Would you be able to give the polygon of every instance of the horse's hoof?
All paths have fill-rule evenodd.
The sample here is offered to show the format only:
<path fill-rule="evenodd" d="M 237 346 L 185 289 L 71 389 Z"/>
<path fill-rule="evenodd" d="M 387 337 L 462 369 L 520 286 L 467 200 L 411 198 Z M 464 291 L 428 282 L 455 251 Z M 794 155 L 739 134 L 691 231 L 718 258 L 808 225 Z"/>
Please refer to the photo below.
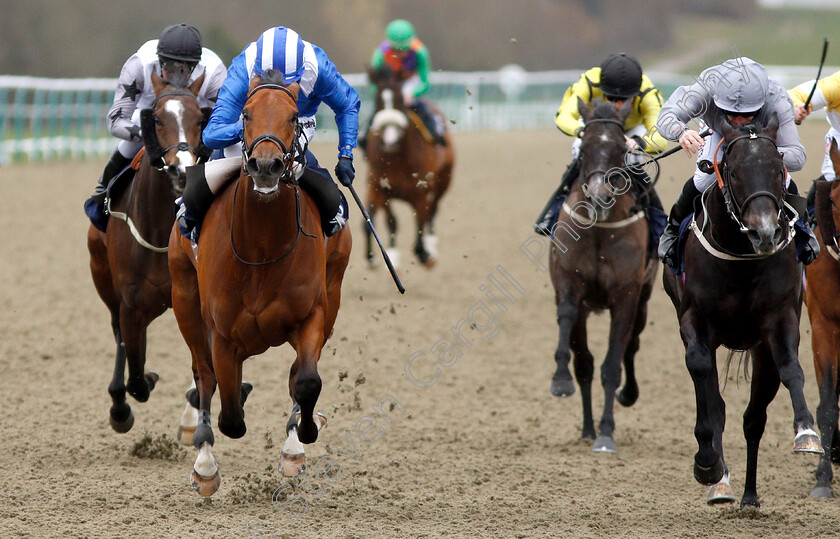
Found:
<path fill-rule="evenodd" d="M 436 258 L 429 258 L 423 262 L 424 267 L 428 269 L 429 269 L 433 268 L 436 264 L 437 260 Z"/>
<path fill-rule="evenodd" d="M 829 486 L 822 486 L 818 485 L 813 488 L 809 494 L 810 497 L 819 498 L 834 498 L 833 489 Z"/>
<path fill-rule="evenodd" d="M 727 482 L 722 481 L 709 487 L 707 498 L 707 504 L 712 505 L 726 503 L 732 503 L 736 501 L 731 485 Z"/>
<path fill-rule="evenodd" d="M 193 438 L 195 431 L 196 427 L 194 426 L 189 427 L 185 426 L 179 426 L 177 434 L 177 438 L 182 446 L 193 446 Z"/>
<path fill-rule="evenodd" d="M 821 444 L 819 437 L 816 432 L 811 429 L 803 429 L 796 436 L 794 443 L 793 451 L 799 453 L 807 453 L 824 454 L 824 450 Z"/>
<path fill-rule="evenodd" d="M 125 433 L 131 430 L 133 426 L 135 419 L 134 415 L 133 410 L 130 410 L 128 416 L 125 420 L 121 421 L 114 419 L 113 415 L 109 415 L 109 422 L 114 431 L 118 433 Z"/>
<path fill-rule="evenodd" d="M 700 465 L 695 461 L 694 468 L 694 477 L 699 483 L 707 485 L 713 485 L 721 481 L 725 473 L 725 467 L 721 459 L 719 457 L 717 461 L 713 466 L 707 468 Z"/>
<path fill-rule="evenodd" d="M 623 386 L 616 391 L 616 399 L 621 405 L 625 407 L 629 407 L 633 405 L 637 400 L 639 395 L 638 388 L 632 391 L 625 386 Z"/>
<path fill-rule="evenodd" d="M 218 466 L 217 465 L 215 471 L 210 477 L 203 476 L 194 470 L 192 472 L 190 482 L 193 489 L 202 496 L 207 497 L 211 496 L 218 491 L 220 484 L 220 475 Z"/>
<path fill-rule="evenodd" d="M 568 397 L 574 394 L 576 390 L 574 382 L 571 378 L 553 378 L 551 384 L 550 391 L 553 396 L 558 397 Z"/>
<path fill-rule="evenodd" d="M 282 451 L 278 468 L 279 472 L 286 477 L 295 477 L 305 470 L 306 466 L 305 453 L 293 454 L 288 454 Z"/>
<path fill-rule="evenodd" d="M 156 384 L 160 379 L 160 377 L 158 373 L 154 371 L 150 371 L 144 374 L 147 383 L 149 387 L 149 393 L 155 388 Z"/>
<path fill-rule="evenodd" d="M 760 508 L 760 503 L 758 499 L 757 495 L 753 495 L 747 496 L 745 495 L 742 499 L 740 505 L 740 509 L 744 509 L 745 507 L 756 508 Z"/>
<path fill-rule="evenodd" d="M 593 445 L 592 450 L 593 452 L 606 453 L 618 453 L 616 444 L 614 440 L 611 436 L 602 435 L 597 437 Z"/>

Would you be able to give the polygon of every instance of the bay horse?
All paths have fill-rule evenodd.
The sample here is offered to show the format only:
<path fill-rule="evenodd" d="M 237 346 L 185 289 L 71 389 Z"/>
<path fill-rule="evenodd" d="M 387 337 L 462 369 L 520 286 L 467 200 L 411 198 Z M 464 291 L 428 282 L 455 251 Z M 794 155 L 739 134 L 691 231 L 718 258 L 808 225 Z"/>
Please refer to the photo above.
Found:
<path fill-rule="evenodd" d="M 443 134 L 446 144 L 441 146 L 430 139 L 422 122 L 406 103 L 402 91 L 402 80 L 386 67 L 379 70 L 368 69 L 369 80 L 376 86 L 376 107 L 365 146 L 365 156 L 368 162 L 368 211 L 372 220 L 380 208 L 385 212 L 390 235 L 388 253 L 395 267 L 399 266 L 399 253 L 396 246 L 397 221 L 390 207 L 392 200 L 404 200 L 414 209 L 416 223 L 416 238 L 413 251 L 422 265 L 430 268 L 436 263 L 438 254 L 434 223 L 440 200 L 450 186 L 455 155 L 451 135 L 448 130 Z M 367 261 L 372 265 L 375 260 L 370 231 L 365 227 Z M 436 113 L 441 114 L 427 101 L 427 106 Z"/>
<path fill-rule="evenodd" d="M 837 231 L 840 226 L 840 182 L 819 180 L 817 184 L 816 198 L 817 236 L 820 242 L 821 254 L 805 269 L 807 284 L 805 298 L 811 325 L 811 341 L 820 400 L 817 410 L 817 418 L 823 447 L 831 450 L 821 456 L 816 472 L 816 486 L 809 492 L 812 497 L 834 497 L 831 484 L 833 477 L 832 463 L 840 465 L 840 433 L 838 429 L 838 396 L 840 392 L 840 306 L 840 250 Z M 829 153 L 836 175 L 840 178 L 840 153 L 836 141 L 832 140 L 829 147 Z"/>
<path fill-rule="evenodd" d="M 696 399 L 696 421 L 694 433 L 699 447 L 694 459 L 694 478 L 702 484 L 709 485 L 707 503 L 734 502 L 729 471 L 724 459 L 722 441 L 725 424 L 725 403 L 721 394 L 715 351 L 722 345 L 731 350 L 749 351 L 747 358 L 752 368 L 750 400 L 744 413 L 743 430 L 747 447 L 747 464 L 744 492 L 739 505 L 759 507 L 756 480 L 759 444 L 765 428 L 769 403 L 773 400 L 781 383 L 789 390 L 794 414 L 794 452 L 823 453 L 804 394 L 804 375 L 798 360 L 799 330 L 802 296 L 801 271 L 792 241 L 796 212 L 784 199 L 786 171 L 775 141 L 779 123 L 775 113 L 766 126 L 748 125 L 736 128 L 724 122 L 721 131 L 726 146 L 721 161 L 713 166 L 719 180 L 702 195 L 700 208 L 694 216 L 685 246 L 685 273 L 682 279 L 672 272 L 664 272 L 664 286 L 676 309 L 685 352 L 685 362 L 694 384 Z"/>
<path fill-rule="evenodd" d="M 298 141 L 301 132 L 297 108 L 298 84 L 283 85 L 274 69 L 252 79 L 243 112 L 243 172 L 216 197 L 203 220 L 201 238 L 196 251 L 174 226 L 171 233 L 169 262 L 173 284 L 173 306 L 179 328 L 190 350 L 199 401 L 199 419 L 192 443 L 199 451 L 191 477 L 192 487 L 203 496 L 211 496 L 220 486 L 219 468 L 211 452 L 214 440 L 210 419 L 211 399 L 218 383 L 221 401 L 218 429 L 230 438 L 240 438 L 246 433 L 240 388 L 244 360 L 288 341 L 298 354 L 290 369 L 289 390 L 293 405 L 279 469 L 287 476 L 297 475 L 305 466 L 304 444 L 314 443 L 327 418 L 314 412 L 322 384 L 316 367 L 323 347 L 332 330 L 339 308 L 342 278 L 349 259 L 352 242 L 348 227 L 325 241 L 316 204 L 297 184 L 295 173 L 295 155 L 304 152 Z"/>
<path fill-rule="evenodd" d="M 613 104 L 596 100 L 594 111 L 579 99 L 578 108 L 585 125 L 581 145 L 581 171 L 574 183 L 551 235 L 550 265 L 555 297 L 559 337 L 555 355 L 556 369 L 551 382 L 551 395 L 563 397 L 572 395 L 576 389 L 569 369 L 570 351 L 574 353 L 574 373 L 581 390 L 583 413 L 582 439 L 594 439 L 593 451 L 615 453 L 617 449 L 613 436 L 615 425 L 613 408 L 615 398 L 625 407 L 636 403 L 639 393 L 633 360 L 639 348 L 639 337 L 646 324 L 647 308 L 659 262 L 649 255 L 649 233 L 644 208 L 634 196 L 629 175 L 624 170 L 626 148 L 624 122 L 632 110 L 632 100 L 628 100 L 618 111 Z M 595 361 L 587 345 L 586 321 L 591 311 L 610 311 L 610 328 L 607 354 L 601 368 L 601 382 L 604 389 L 604 405 L 597 438 L 593 422 L 591 392 Z M 620 388 L 623 361 L 626 381 Z M 584 208 L 586 217 L 579 213 Z"/>
<path fill-rule="evenodd" d="M 201 155 L 201 132 L 207 113 L 200 108 L 196 97 L 204 80 L 204 74 L 187 88 L 171 84 L 152 73 L 152 82 L 157 96 L 151 109 L 142 111 L 145 145 L 136 175 L 127 189 L 110 194 L 105 204 L 112 217 L 105 233 L 90 225 L 87 236 L 91 274 L 97 292 L 110 311 L 112 331 L 116 342 L 116 354 L 113 376 L 108 388 L 112 401 L 109 417 L 112 428 L 119 433 L 129 432 L 134 422 L 134 414 L 126 400 L 126 391 L 139 402 L 146 402 L 159 378 L 155 372 L 144 372 L 146 360 L 146 335 L 149 324 L 171 307 L 171 281 L 167 262 L 168 236 L 175 219 L 174 200 L 183 191 L 185 184 L 185 167 L 194 164 Z M 124 371 L 128 363 L 128 379 L 126 384 Z"/>

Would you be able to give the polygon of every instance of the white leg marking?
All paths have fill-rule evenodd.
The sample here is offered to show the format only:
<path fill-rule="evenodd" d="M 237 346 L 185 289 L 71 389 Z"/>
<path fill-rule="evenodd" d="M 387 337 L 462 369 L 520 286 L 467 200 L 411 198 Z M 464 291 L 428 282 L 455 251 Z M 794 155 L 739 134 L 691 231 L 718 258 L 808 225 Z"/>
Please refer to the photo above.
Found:
<path fill-rule="evenodd" d="M 200 475 L 204 477 L 212 477 L 218 470 L 218 466 L 211 452 L 211 447 L 209 442 L 204 442 L 200 450 L 194 465 L 194 470 Z"/>

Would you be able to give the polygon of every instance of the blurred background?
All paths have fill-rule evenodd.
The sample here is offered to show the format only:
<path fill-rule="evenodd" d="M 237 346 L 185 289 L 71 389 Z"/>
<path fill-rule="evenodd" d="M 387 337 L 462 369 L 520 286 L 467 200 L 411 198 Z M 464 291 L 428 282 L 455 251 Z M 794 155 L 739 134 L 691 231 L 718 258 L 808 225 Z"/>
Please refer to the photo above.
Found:
<path fill-rule="evenodd" d="M 830 38 L 840 27 L 840 0 L 642 0 L 621 4 L 599 0 L 327 0 L 304 2 L 284 0 L 253 0 L 243 3 L 218 0 L 146 0 L 142 3 L 119 0 L 4 0 L 0 29 L 0 138 L 0 162 L 108 154 L 115 142 L 104 129 L 104 115 L 113 98 L 114 82 L 124 61 L 145 41 L 157 38 L 166 25 L 180 21 L 199 27 L 205 43 L 227 63 L 267 28 L 280 24 L 296 29 L 305 39 L 322 47 L 363 98 L 362 120 L 370 113 L 364 71 L 374 49 L 384 38 L 384 27 L 395 18 L 409 19 L 430 51 L 433 89 L 428 95 L 450 119 L 452 130 L 505 129 L 549 127 L 566 87 L 611 52 L 623 51 L 636 56 L 665 97 L 705 68 L 740 54 L 767 65 L 771 75 L 788 88 L 815 77 L 824 35 Z M 830 48 L 824 77 L 840 66 L 840 41 Z M 336 135 L 327 111 L 320 112 L 319 129 L 328 138 Z M 39 78 L 97 78 L 95 81 L 54 83 Z"/>

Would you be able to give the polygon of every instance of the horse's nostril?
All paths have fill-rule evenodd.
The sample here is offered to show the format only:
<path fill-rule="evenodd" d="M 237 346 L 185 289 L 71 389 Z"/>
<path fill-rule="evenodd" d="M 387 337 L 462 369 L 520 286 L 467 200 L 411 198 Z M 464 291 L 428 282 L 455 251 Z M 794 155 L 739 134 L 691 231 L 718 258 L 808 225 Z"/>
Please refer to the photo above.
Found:
<path fill-rule="evenodd" d="M 778 244 L 781 242 L 782 234 L 782 228 L 778 225 L 775 230 L 773 240 L 774 240 L 774 244 Z"/>
<path fill-rule="evenodd" d="M 247 160 L 246 167 L 252 174 L 257 172 L 259 171 L 259 167 L 258 163 L 256 159 L 252 157 Z"/>
<path fill-rule="evenodd" d="M 760 243 L 760 237 L 758 233 L 756 231 L 752 230 L 748 230 L 747 233 L 748 239 L 754 244 Z"/>
<path fill-rule="evenodd" d="M 278 158 L 274 158 L 270 168 L 270 172 L 272 176 L 278 176 L 282 173 L 284 168 L 283 165 L 283 161 Z"/>

